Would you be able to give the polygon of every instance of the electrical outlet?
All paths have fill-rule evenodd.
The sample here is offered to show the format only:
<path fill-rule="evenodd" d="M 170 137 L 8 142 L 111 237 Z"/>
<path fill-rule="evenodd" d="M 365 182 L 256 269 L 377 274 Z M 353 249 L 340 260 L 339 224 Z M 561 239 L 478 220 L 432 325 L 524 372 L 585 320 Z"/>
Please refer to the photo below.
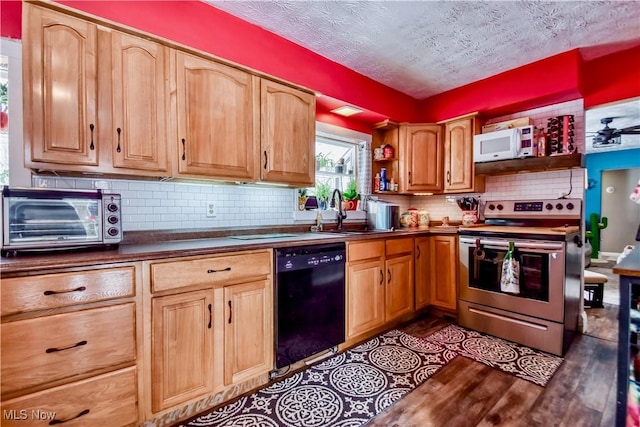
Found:
<path fill-rule="evenodd" d="M 216 207 L 215 202 L 211 201 L 208 201 L 206 204 L 206 216 L 207 218 L 211 218 L 216 217 Z"/>

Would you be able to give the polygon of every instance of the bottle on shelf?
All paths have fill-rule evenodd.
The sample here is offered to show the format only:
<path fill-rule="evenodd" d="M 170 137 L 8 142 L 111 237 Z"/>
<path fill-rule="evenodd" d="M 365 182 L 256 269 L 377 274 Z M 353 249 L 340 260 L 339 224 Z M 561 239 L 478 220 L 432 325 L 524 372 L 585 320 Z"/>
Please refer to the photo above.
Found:
<path fill-rule="evenodd" d="M 380 175 L 378 172 L 375 177 L 374 191 L 378 192 L 379 190 L 380 192 L 380 186 L 381 180 Z"/>
<path fill-rule="evenodd" d="M 380 191 L 386 191 L 387 189 L 387 183 L 386 172 L 386 168 L 381 168 L 380 173 Z"/>

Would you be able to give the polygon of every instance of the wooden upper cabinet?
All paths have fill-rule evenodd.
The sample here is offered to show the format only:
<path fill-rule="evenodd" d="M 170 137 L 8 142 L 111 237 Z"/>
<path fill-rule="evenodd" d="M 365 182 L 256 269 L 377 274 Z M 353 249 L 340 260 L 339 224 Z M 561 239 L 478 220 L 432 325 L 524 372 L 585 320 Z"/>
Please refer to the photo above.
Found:
<path fill-rule="evenodd" d="M 110 33 L 100 33 L 100 35 L 111 36 L 112 53 L 111 76 L 112 123 L 108 132 L 111 139 L 111 153 L 114 168 L 122 168 L 163 172 L 168 176 L 168 141 L 167 132 L 169 117 L 168 98 L 169 94 L 168 77 L 168 48 L 154 42 L 114 31 Z"/>
<path fill-rule="evenodd" d="M 473 142 L 473 136 L 476 132 L 477 120 L 473 117 L 466 117 L 445 123 L 444 154 L 444 168 L 445 174 L 444 193 L 484 191 L 484 180 L 478 180 L 477 184 L 474 179 Z"/>
<path fill-rule="evenodd" d="M 25 160 L 27 166 L 38 167 L 38 162 L 72 165 L 93 166 L 98 165 L 97 90 L 96 78 L 97 62 L 97 27 L 91 23 L 27 4 L 24 8 L 25 17 L 23 31 L 23 73 Z"/>
<path fill-rule="evenodd" d="M 175 60 L 177 99 L 178 172 L 182 174 L 255 181 L 259 146 L 258 89 L 259 79 L 249 73 L 209 60 L 175 50 Z"/>
<path fill-rule="evenodd" d="M 401 192 L 440 192 L 443 188 L 443 146 L 441 126 L 436 124 L 409 124 L 400 126 L 401 164 Z"/>
<path fill-rule="evenodd" d="M 260 168 L 262 181 L 277 182 L 305 186 L 314 186 L 315 176 L 315 95 L 278 83 L 262 78 L 261 83 L 261 106 L 260 110 L 261 138 Z"/>

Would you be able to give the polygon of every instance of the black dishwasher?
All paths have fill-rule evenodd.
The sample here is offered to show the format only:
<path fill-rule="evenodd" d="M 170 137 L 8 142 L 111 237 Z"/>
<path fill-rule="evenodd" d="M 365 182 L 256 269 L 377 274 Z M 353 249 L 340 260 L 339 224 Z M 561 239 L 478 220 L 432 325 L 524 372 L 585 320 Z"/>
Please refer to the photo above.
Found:
<path fill-rule="evenodd" d="M 276 317 L 275 321 L 276 361 L 276 368 L 281 368 L 342 343 L 345 337 L 345 243 L 337 243 L 281 248 L 275 250 L 276 282 Z"/>

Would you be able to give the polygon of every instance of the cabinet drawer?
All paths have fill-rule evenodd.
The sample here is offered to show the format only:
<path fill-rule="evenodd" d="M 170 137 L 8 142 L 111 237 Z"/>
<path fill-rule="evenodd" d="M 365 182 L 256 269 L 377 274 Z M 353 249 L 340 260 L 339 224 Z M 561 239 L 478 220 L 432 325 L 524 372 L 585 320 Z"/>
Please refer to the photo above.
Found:
<path fill-rule="evenodd" d="M 242 253 L 197 259 L 156 263 L 151 265 L 151 275 L 152 291 L 155 292 L 195 285 L 224 285 L 236 283 L 243 279 L 271 274 L 271 251 L 253 253 Z"/>
<path fill-rule="evenodd" d="M 2 295 L 1 308 L 3 316 L 15 313 L 53 308 L 130 296 L 134 296 L 134 288 L 135 266 L 116 268 L 40 275 L 36 276 L 2 279 Z"/>
<path fill-rule="evenodd" d="M 134 425 L 137 421 L 136 373 L 135 368 L 131 367 L 73 383 L 17 398 L 3 403 L 3 412 L 2 425 L 7 427 L 14 426 L 47 426 L 65 421 L 65 425 L 93 427 L 98 426 L 111 426 L 116 427 Z"/>
<path fill-rule="evenodd" d="M 352 262 L 362 260 L 376 258 L 380 258 L 384 256 L 384 240 L 374 240 L 376 241 L 356 242 L 348 242 L 348 247 L 347 254 L 348 262 Z"/>
<path fill-rule="evenodd" d="M 49 316 L 1 324 L 2 373 L 1 384 L 3 396 L 22 389 L 116 365 L 135 360 L 135 328 L 134 303 L 128 303 L 114 306 Z"/>
<path fill-rule="evenodd" d="M 386 257 L 402 254 L 409 254 L 413 252 L 414 245 L 413 238 L 403 238 L 399 239 L 390 239 L 386 241 Z"/>

